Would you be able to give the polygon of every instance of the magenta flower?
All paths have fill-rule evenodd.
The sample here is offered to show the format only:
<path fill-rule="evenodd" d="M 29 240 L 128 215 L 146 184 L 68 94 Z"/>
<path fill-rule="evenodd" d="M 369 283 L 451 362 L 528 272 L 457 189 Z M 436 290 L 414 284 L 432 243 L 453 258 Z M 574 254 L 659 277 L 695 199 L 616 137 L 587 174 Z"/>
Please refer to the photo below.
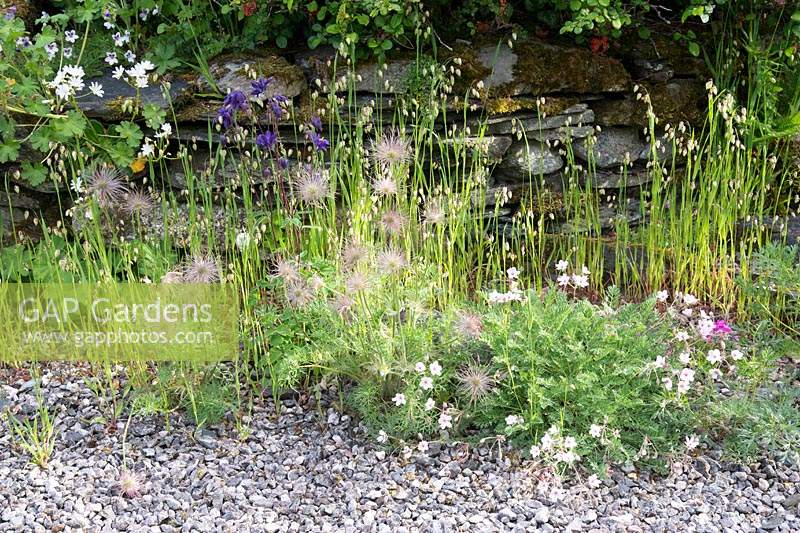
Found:
<path fill-rule="evenodd" d="M 733 330 L 728 324 L 725 320 L 716 320 L 712 332 L 715 335 L 723 335 L 721 336 L 727 335 L 733 333 Z"/>

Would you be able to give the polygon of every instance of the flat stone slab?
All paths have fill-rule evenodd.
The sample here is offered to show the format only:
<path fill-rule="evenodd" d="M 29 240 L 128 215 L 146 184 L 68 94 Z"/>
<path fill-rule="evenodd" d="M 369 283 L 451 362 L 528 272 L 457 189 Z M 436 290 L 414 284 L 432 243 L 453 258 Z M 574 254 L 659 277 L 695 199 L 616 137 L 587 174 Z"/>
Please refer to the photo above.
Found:
<path fill-rule="evenodd" d="M 535 40 L 516 42 L 513 48 L 504 43 L 471 49 L 465 46 L 455 50 L 454 55 L 464 58 L 461 69 L 464 74 L 464 81 L 470 86 L 475 86 L 479 80 L 488 94 L 512 96 L 529 94 L 540 95 L 559 93 L 585 94 L 592 93 L 616 93 L 629 90 L 632 84 L 630 76 L 621 63 L 615 59 L 594 54 L 587 49 L 558 46 Z"/>
<path fill-rule="evenodd" d="M 113 78 L 109 72 L 105 75 L 87 80 L 87 86 L 91 83 L 96 82 L 102 85 L 104 96 L 101 98 L 91 94 L 78 100 L 79 107 L 87 116 L 105 121 L 116 121 L 124 118 L 123 105 L 127 100 L 135 100 L 137 96 L 137 90 L 123 80 Z M 169 87 L 168 91 L 169 99 L 165 98 L 162 82 L 139 90 L 138 96 L 142 104 L 154 104 L 165 110 L 169 108 L 171 103 L 174 105 L 178 103 L 190 93 L 190 87 L 187 82 L 179 79 L 175 79 L 168 83 Z"/>
<path fill-rule="evenodd" d="M 264 93 L 264 97 L 273 97 L 277 95 L 282 95 L 288 98 L 293 98 L 301 94 L 308 86 L 304 72 L 299 67 L 288 62 L 284 57 L 268 53 L 253 53 L 245 55 L 231 55 L 221 56 L 211 61 L 209 65 L 209 70 L 219 91 L 225 94 L 231 91 L 241 91 L 249 95 L 251 91 L 251 83 L 256 77 L 273 78 Z M 211 87 L 201 76 L 197 81 L 201 89 L 210 91 Z"/>
<path fill-rule="evenodd" d="M 597 167 L 603 169 L 617 167 L 627 162 L 633 162 L 638 161 L 643 150 L 648 146 L 639 137 L 638 130 L 631 128 L 606 128 L 592 138 L 574 144 L 573 149 L 576 156 L 585 161 L 589 161 L 591 156 Z"/>
<path fill-rule="evenodd" d="M 522 141 L 513 144 L 500 166 L 503 172 L 509 177 L 526 178 L 531 175 L 536 176 L 551 174 L 561 169 L 564 165 L 562 158 L 554 151 L 534 141 L 527 142 Z"/>

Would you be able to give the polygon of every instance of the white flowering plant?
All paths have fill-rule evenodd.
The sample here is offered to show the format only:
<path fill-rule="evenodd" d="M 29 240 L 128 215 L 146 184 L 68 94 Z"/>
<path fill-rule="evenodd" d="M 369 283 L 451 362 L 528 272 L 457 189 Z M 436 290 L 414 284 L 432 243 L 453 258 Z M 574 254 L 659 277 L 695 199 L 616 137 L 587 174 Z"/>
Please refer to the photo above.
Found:
<path fill-rule="evenodd" d="M 124 105 L 121 122 L 109 127 L 87 116 L 83 102 L 92 99 L 101 101 L 109 96 L 96 76 L 102 63 L 94 58 L 98 53 L 90 43 L 92 24 L 74 14 L 43 15 L 37 20 L 38 28 L 34 34 L 27 29 L 24 22 L 11 11 L 0 17 L 0 98 L 6 111 L 0 119 L 0 163 L 21 161 L 19 178 L 36 187 L 55 174 L 48 165 L 56 165 L 51 157 L 61 149 L 70 153 L 71 164 L 83 166 L 89 161 L 102 159 L 120 166 L 128 166 L 141 156 L 148 143 L 144 136 L 141 122 L 158 131 L 166 116 L 154 105 L 141 105 L 137 97 Z M 135 62 L 135 54 L 130 53 L 131 63 L 121 68 L 125 80 L 133 86 L 135 94 L 152 83 L 153 63 L 143 59 Z M 117 51 L 122 50 L 110 44 L 114 50 L 115 63 L 119 63 Z"/>

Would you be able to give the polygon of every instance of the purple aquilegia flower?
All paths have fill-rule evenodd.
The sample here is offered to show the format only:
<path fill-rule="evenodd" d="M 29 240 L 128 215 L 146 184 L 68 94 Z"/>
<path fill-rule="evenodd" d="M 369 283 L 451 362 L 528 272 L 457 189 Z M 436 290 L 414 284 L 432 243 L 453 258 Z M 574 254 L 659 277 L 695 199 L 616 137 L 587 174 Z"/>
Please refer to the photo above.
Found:
<path fill-rule="evenodd" d="M 286 170 L 289 166 L 289 161 L 286 157 L 282 157 L 278 159 L 278 165 L 282 170 Z"/>
<path fill-rule="evenodd" d="M 323 152 L 327 150 L 330 146 L 330 142 L 326 139 L 313 130 L 308 133 L 308 138 L 312 143 L 317 151 Z"/>
<path fill-rule="evenodd" d="M 289 99 L 282 95 L 276 95 L 269 99 L 268 104 L 271 111 L 274 116 L 275 120 L 281 120 L 284 111 L 283 106 Z"/>
<path fill-rule="evenodd" d="M 262 95 L 266 90 L 268 86 L 272 83 L 273 79 L 272 76 L 268 78 L 260 78 L 256 80 L 251 82 L 251 95 L 256 98 Z"/>
<path fill-rule="evenodd" d="M 233 123 L 233 110 L 225 105 L 218 110 L 217 115 L 217 119 L 221 124 L 224 130 L 230 128 Z"/>
<path fill-rule="evenodd" d="M 229 107 L 233 111 L 245 111 L 248 107 L 248 103 L 246 95 L 241 91 L 231 91 L 225 98 L 223 102 L 223 106 Z"/>
<path fill-rule="evenodd" d="M 11 7 L 7 9 L 4 16 L 5 20 L 9 21 L 15 18 L 16 13 L 18 8 L 14 5 L 11 6 Z"/>
<path fill-rule="evenodd" d="M 264 150 L 271 150 L 275 147 L 277 140 L 277 134 L 272 131 L 268 130 L 263 133 L 257 135 L 255 142 L 258 147 Z"/>
<path fill-rule="evenodd" d="M 321 119 L 317 116 L 313 116 L 310 122 L 312 126 L 317 132 L 321 132 L 323 127 L 322 124 Z"/>
<path fill-rule="evenodd" d="M 726 321 L 722 320 L 716 320 L 712 332 L 714 335 L 718 335 L 723 336 L 733 333 L 733 329 L 728 325 Z"/>

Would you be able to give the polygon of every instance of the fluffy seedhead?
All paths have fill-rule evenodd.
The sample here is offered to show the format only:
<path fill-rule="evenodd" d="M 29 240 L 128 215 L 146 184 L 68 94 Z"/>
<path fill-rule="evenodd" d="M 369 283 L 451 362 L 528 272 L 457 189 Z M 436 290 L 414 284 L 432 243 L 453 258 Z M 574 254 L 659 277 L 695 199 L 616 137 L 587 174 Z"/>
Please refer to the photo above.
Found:
<path fill-rule="evenodd" d="M 330 303 L 331 309 L 343 318 L 348 319 L 352 314 L 352 309 L 355 304 L 355 300 L 347 294 L 343 294 L 335 297 Z"/>
<path fill-rule="evenodd" d="M 381 225 L 388 234 L 392 235 L 396 235 L 400 234 L 408 223 L 407 217 L 398 211 L 393 209 L 390 209 L 383 213 L 381 217 Z"/>
<path fill-rule="evenodd" d="M 394 196 L 398 194 L 398 183 L 393 177 L 385 173 L 382 173 L 374 179 L 372 184 L 375 194 L 379 196 Z"/>
<path fill-rule="evenodd" d="M 479 338 L 483 330 L 483 322 L 480 315 L 471 311 L 460 311 L 456 317 L 455 326 L 456 332 L 462 337 L 468 339 L 475 339 Z"/>
<path fill-rule="evenodd" d="M 388 132 L 383 135 L 377 140 L 373 142 L 372 149 L 372 156 L 377 163 L 387 166 L 394 165 L 398 165 L 408 162 L 412 156 L 408 142 L 400 135 L 396 132 Z"/>
<path fill-rule="evenodd" d="M 183 272 L 183 281 L 187 283 L 212 283 L 220 280 L 220 272 L 217 260 L 213 256 L 199 254 L 194 256 L 186 265 Z"/>
<path fill-rule="evenodd" d="M 470 364 L 462 369 L 457 373 L 456 378 L 459 384 L 459 388 L 463 395 L 469 399 L 470 403 L 474 404 L 492 392 L 494 385 L 494 380 L 488 368 L 475 364 Z"/>
<path fill-rule="evenodd" d="M 133 216 L 140 216 L 151 211 L 155 206 L 152 195 L 150 193 L 143 190 L 135 190 L 125 195 L 122 205 L 123 212 Z"/>
<path fill-rule="evenodd" d="M 169 284 L 182 283 L 184 280 L 183 273 L 179 271 L 171 271 L 164 274 L 161 279 L 161 283 Z"/>
<path fill-rule="evenodd" d="M 292 282 L 286 286 L 285 295 L 287 303 L 294 308 L 300 308 L 305 307 L 314 301 L 315 295 L 314 290 L 303 280 Z"/>
<path fill-rule="evenodd" d="M 141 474 L 127 469 L 122 469 L 118 482 L 118 490 L 122 496 L 131 499 L 140 497 L 144 489 L 144 481 Z"/>
<path fill-rule="evenodd" d="M 275 263 L 273 270 L 273 277 L 281 279 L 285 283 L 294 283 L 300 281 L 301 279 L 299 267 L 295 260 L 287 259 L 278 259 Z"/>
<path fill-rule="evenodd" d="M 294 190 L 299 201 L 307 205 L 316 206 L 320 206 L 331 194 L 330 179 L 328 173 L 324 171 L 318 171 L 310 169 L 305 169 L 296 181 Z"/>
<path fill-rule="evenodd" d="M 426 203 L 423 213 L 423 220 L 425 224 L 433 225 L 437 225 L 445 222 L 446 216 L 444 209 L 439 201 L 431 200 Z"/>
<path fill-rule="evenodd" d="M 367 248 L 356 242 L 348 242 L 343 249 L 341 255 L 342 266 L 347 270 L 355 268 L 361 261 L 365 259 L 368 253 Z"/>
<path fill-rule="evenodd" d="M 377 262 L 379 269 L 383 272 L 391 274 L 400 272 L 408 265 L 404 254 L 396 249 L 390 248 L 380 252 L 377 257 Z"/>
<path fill-rule="evenodd" d="M 117 169 L 107 166 L 101 165 L 87 171 L 85 175 L 85 182 L 87 185 L 87 192 L 91 194 L 97 201 L 99 206 L 103 208 L 111 207 L 118 204 L 123 197 L 128 191 L 122 172 Z"/>
<path fill-rule="evenodd" d="M 365 291 L 369 288 L 369 278 L 365 275 L 356 271 L 350 275 L 345 281 L 345 288 L 348 294 L 356 294 Z"/>

